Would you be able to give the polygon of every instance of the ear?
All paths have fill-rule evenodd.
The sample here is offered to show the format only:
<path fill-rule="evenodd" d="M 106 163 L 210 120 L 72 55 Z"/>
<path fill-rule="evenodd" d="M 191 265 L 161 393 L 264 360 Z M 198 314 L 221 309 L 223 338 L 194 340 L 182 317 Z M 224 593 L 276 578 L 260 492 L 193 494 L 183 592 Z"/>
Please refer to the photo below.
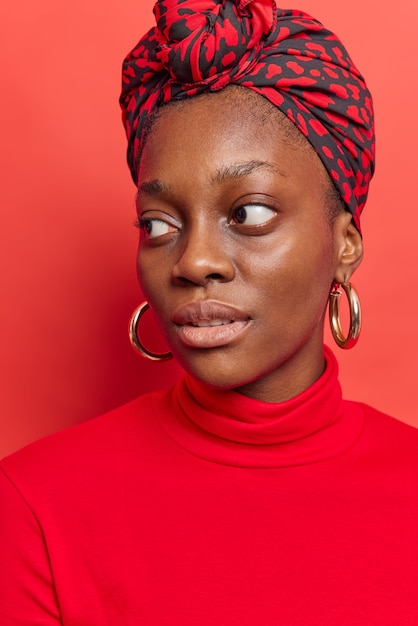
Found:
<path fill-rule="evenodd" d="M 347 282 L 360 264 L 363 256 L 363 245 L 361 236 L 352 221 L 351 214 L 345 211 L 336 217 L 335 226 L 335 231 L 337 259 L 337 263 L 335 275 L 335 281 L 339 283 Z"/>

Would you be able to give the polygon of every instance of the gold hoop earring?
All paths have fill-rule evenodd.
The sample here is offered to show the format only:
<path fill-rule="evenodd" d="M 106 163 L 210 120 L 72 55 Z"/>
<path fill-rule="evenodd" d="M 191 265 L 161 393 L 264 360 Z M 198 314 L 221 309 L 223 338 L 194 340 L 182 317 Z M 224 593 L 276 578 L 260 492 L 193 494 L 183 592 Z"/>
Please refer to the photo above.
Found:
<path fill-rule="evenodd" d="M 129 335 L 130 341 L 134 349 L 142 356 L 150 360 L 157 361 L 164 361 L 172 358 L 172 353 L 170 352 L 160 354 L 151 352 L 143 346 L 139 339 L 137 330 L 138 324 L 143 315 L 150 309 L 149 303 L 145 301 L 135 309 L 130 319 L 129 326 Z"/>
<path fill-rule="evenodd" d="M 350 349 L 354 347 L 358 340 L 361 328 L 361 310 L 360 301 L 357 293 L 349 282 L 345 282 L 341 284 L 335 282 L 333 290 L 330 294 L 329 303 L 329 316 L 332 335 L 335 341 L 340 348 L 346 349 Z M 350 313 L 350 323 L 348 335 L 345 337 L 342 331 L 339 310 L 339 304 L 341 293 L 340 286 L 346 294 L 348 300 Z"/>

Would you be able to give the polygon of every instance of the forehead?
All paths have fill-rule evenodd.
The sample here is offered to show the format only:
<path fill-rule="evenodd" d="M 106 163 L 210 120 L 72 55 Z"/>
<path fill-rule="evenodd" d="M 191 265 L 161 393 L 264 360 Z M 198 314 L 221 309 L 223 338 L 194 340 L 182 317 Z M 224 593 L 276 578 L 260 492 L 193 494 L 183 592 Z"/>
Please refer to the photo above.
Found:
<path fill-rule="evenodd" d="M 204 172 L 208 174 L 225 169 L 231 164 L 259 161 L 269 164 L 282 172 L 303 172 L 307 181 L 310 173 L 323 182 L 325 170 L 316 153 L 307 140 L 286 116 L 262 96 L 246 88 L 240 87 L 229 87 L 215 94 L 204 94 L 178 102 L 173 102 L 161 109 L 154 120 L 141 155 L 138 184 L 145 178 L 179 176 L 186 169 L 187 174 L 196 177 Z"/>

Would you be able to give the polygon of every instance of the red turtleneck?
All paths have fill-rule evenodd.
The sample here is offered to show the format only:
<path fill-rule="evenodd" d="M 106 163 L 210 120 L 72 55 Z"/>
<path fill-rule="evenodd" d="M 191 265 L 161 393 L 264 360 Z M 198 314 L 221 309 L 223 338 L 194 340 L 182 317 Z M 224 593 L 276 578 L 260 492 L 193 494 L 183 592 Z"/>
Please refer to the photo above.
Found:
<path fill-rule="evenodd" d="M 39 441 L 0 462 L 0 626 L 140 626 L 278 626 L 417 626 L 418 614 L 418 431 L 362 404 L 342 401 L 335 358 L 326 350 L 327 367 L 323 376 L 305 392 L 286 403 L 268 404 L 228 391 L 214 391 L 186 376 L 170 391 L 148 395 L 97 419 Z"/>

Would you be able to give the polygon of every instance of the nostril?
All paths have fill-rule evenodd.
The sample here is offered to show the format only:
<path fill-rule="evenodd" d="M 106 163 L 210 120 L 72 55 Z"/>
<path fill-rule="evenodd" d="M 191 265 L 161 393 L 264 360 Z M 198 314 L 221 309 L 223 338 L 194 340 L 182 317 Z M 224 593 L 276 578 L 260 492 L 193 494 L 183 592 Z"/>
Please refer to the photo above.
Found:
<path fill-rule="evenodd" d="M 192 284 L 205 285 L 210 281 L 223 282 L 232 280 L 234 276 L 234 267 L 230 258 L 227 252 L 218 241 L 216 246 L 211 237 L 209 241 L 202 241 L 202 237 L 196 237 L 192 242 L 190 237 L 184 243 L 184 248 L 181 252 L 172 269 L 172 277 L 178 284 L 187 285 Z"/>
<path fill-rule="evenodd" d="M 216 273 L 210 273 L 203 278 L 198 281 L 197 279 L 180 275 L 181 276 L 174 276 L 174 281 L 179 284 L 186 286 L 193 284 L 193 285 L 199 283 L 205 284 L 210 281 L 224 281 L 225 279 L 222 274 Z"/>
<path fill-rule="evenodd" d="M 223 276 L 221 274 L 217 273 L 212 273 L 207 276 L 207 279 L 218 280 L 222 280 L 223 278 Z"/>
<path fill-rule="evenodd" d="M 174 282 L 177 284 L 187 286 L 194 284 L 195 284 L 194 281 L 183 276 L 173 276 Z"/>

